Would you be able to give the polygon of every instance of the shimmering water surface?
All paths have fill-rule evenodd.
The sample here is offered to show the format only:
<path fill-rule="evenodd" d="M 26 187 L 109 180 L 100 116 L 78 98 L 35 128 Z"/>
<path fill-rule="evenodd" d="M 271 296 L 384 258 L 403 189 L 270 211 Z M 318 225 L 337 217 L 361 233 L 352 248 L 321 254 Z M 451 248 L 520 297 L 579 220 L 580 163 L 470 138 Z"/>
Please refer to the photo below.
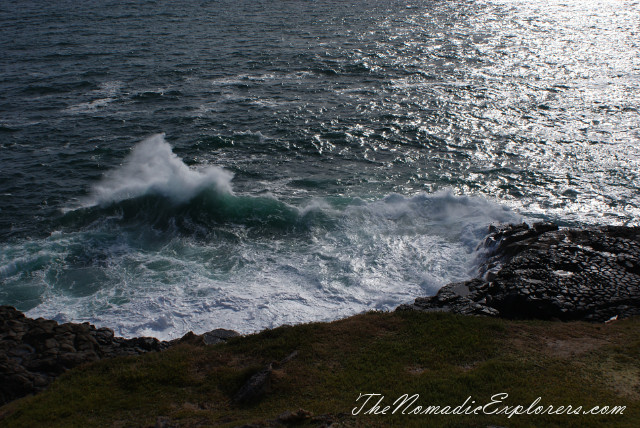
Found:
<path fill-rule="evenodd" d="M 389 309 L 423 294 L 432 294 L 446 282 L 471 277 L 479 255 L 475 250 L 490 223 L 547 218 L 564 224 L 639 224 L 640 196 L 640 2 L 623 0 L 365 1 L 88 1 L 3 1 L 0 5 L 0 304 L 12 304 L 32 315 L 109 325 L 120 335 L 152 335 L 163 339 L 223 326 L 245 332 L 290 323 L 330 319 L 370 309 Z"/>

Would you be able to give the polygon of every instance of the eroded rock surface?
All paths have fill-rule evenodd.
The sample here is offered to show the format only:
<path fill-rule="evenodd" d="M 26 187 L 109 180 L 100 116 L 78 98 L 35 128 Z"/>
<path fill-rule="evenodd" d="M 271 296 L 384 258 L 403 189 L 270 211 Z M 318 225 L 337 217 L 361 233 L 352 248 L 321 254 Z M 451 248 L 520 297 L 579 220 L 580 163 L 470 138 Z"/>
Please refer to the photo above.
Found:
<path fill-rule="evenodd" d="M 413 304 L 400 306 L 397 310 L 420 310 L 425 311 L 442 310 L 465 314 L 488 315 L 509 318 L 526 318 L 604 321 L 616 316 L 622 318 L 640 314 L 640 228 L 611 226 L 575 229 L 560 229 L 552 223 L 540 223 L 530 226 L 525 224 L 492 227 L 483 245 L 489 254 L 487 260 L 480 268 L 481 277 L 466 282 L 449 284 L 441 289 L 434 297 L 417 298 Z"/>

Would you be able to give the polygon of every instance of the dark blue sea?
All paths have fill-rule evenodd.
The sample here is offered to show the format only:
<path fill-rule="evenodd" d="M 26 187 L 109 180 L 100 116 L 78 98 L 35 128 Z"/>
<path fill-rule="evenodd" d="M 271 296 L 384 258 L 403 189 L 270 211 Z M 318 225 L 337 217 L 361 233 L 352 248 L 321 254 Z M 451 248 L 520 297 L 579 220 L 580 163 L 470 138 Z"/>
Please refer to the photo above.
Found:
<path fill-rule="evenodd" d="M 359 0 L 81 1 L 3 0 L 0 4 L 0 304 L 13 305 L 33 316 L 113 327 L 118 335 L 170 338 L 220 327 L 249 332 L 280 325 L 333 319 L 369 310 L 389 310 L 418 296 L 434 294 L 444 283 L 472 278 L 483 252 L 476 250 L 491 223 L 549 220 L 565 225 L 640 224 L 640 2 L 624 0 Z"/>

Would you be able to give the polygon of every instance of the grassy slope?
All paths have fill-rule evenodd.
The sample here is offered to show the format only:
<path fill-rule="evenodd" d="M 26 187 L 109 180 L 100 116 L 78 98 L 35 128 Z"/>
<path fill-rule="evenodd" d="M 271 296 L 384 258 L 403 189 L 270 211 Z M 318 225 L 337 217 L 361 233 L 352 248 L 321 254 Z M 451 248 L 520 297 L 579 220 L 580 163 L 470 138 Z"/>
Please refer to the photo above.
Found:
<path fill-rule="evenodd" d="M 22 399 L 0 408 L 0 425 L 13 427 L 54 426 L 153 426 L 158 416 L 165 416 L 181 426 L 211 425 L 234 426 L 272 420 L 285 411 L 302 408 L 349 426 L 598 426 L 635 427 L 640 419 L 640 319 L 627 320 L 605 325 L 532 321 L 520 322 L 437 313 L 369 313 L 330 323 L 320 323 L 278 328 L 213 346 L 180 345 L 165 352 L 99 362 L 67 373 L 42 394 Z M 505 403 L 527 405 L 540 396 L 543 404 L 583 406 L 627 405 L 624 415 L 594 416 L 515 416 L 510 419 L 503 415 L 451 416 L 419 415 L 350 415 L 359 393 L 378 393 L 386 395 L 388 405 L 404 393 L 419 393 L 421 405 L 460 405 L 469 395 L 480 404 L 488 403 L 490 395 L 505 391 L 510 395 Z M 270 362 L 280 360 L 297 350 L 297 356 L 274 371 L 271 392 L 257 402 L 243 405 L 231 404 L 231 398 L 248 378 Z"/>

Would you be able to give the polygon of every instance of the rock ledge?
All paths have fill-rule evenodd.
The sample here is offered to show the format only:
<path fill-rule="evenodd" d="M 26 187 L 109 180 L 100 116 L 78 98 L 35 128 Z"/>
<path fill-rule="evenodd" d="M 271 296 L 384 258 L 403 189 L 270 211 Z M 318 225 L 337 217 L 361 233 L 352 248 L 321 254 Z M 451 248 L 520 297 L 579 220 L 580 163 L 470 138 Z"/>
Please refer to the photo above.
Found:
<path fill-rule="evenodd" d="M 434 296 L 417 298 L 413 304 L 402 305 L 396 310 L 447 311 L 464 314 L 497 316 L 513 319 L 537 318 L 542 319 L 606 321 L 614 317 L 623 318 L 640 314 L 640 227 L 611 226 L 574 229 L 561 229 L 553 223 L 537 223 L 532 226 L 525 224 L 518 225 L 492 226 L 486 239 L 481 245 L 487 252 L 487 260 L 481 265 L 479 278 L 464 282 L 448 284 Z"/>

